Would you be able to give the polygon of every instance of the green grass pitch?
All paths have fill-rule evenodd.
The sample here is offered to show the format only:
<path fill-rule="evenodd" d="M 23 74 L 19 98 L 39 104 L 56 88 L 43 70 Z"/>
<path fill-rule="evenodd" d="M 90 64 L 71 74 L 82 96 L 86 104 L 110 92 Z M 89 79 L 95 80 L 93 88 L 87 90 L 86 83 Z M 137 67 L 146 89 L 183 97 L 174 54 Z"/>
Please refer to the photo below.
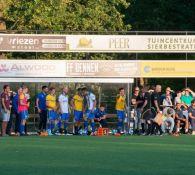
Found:
<path fill-rule="evenodd" d="M 191 136 L 172 137 L 170 136 L 161 137 L 129 136 L 113 137 L 115 136 L 103 137 L 61 136 L 60 137 L 55 136 L 51 137 L 14 137 L 0 138 L 0 174 L 3 175 L 132 175 L 195 175 L 195 137 Z"/>

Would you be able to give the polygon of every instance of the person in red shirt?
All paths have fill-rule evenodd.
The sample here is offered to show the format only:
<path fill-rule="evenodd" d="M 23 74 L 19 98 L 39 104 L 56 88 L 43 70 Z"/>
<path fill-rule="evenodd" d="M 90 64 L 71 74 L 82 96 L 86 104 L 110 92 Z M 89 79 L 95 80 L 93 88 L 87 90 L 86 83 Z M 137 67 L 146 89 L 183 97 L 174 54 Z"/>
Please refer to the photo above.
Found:
<path fill-rule="evenodd" d="M 11 100 L 10 97 L 10 89 L 9 85 L 4 85 L 2 94 L 1 95 L 1 100 L 2 114 L 3 118 L 2 127 L 2 136 L 9 136 L 7 135 L 6 134 L 7 123 L 8 123 L 10 119 Z"/>
<path fill-rule="evenodd" d="M 29 116 L 28 113 L 29 104 L 28 99 L 26 94 L 28 93 L 28 88 L 25 86 L 23 86 L 22 89 L 22 93 L 19 94 L 19 99 L 18 110 L 20 118 L 21 123 L 20 124 L 20 135 L 24 135 L 25 133 L 25 128 L 26 120 L 28 117 Z"/>

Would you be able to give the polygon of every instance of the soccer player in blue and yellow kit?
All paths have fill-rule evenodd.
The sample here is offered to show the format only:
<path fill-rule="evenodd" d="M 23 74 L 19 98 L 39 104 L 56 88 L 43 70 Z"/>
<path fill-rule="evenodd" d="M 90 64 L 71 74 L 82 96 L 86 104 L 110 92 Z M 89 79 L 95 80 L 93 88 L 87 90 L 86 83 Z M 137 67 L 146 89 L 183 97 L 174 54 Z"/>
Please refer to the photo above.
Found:
<path fill-rule="evenodd" d="M 79 88 L 76 90 L 78 91 L 76 95 L 75 94 L 71 102 L 71 105 L 74 111 L 74 119 L 76 123 L 75 124 L 75 134 L 78 135 L 78 132 L 81 128 L 80 123 L 83 118 L 84 102 L 84 100 L 82 94 L 82 90 L 83 89 Z"/>
<path fill-rule="evenodd" d="M 125 92 L 124 88 L 120 88 L 119 91 L 119 93 L 116 98 L 116 109 L 117 113 L 118 121 L 117 127 L 118 133 L 121 133 L 121 131 L 123 127 L 123 123 L 125 118 L 126 102 Z"/>
<path fill-rule="evenodd" d="M 46 103 L 48 115 L 49 122 L 48 131 L 48 135 L 52 135 L 55 125 L 55 122 L 57 118 L 57 111 L 56 113 L 57 107 L 57 101 L 55 93 L 55 89 L 56 88 L 52 87 L 51 86 L 49 94 L 46 97 Z"/>

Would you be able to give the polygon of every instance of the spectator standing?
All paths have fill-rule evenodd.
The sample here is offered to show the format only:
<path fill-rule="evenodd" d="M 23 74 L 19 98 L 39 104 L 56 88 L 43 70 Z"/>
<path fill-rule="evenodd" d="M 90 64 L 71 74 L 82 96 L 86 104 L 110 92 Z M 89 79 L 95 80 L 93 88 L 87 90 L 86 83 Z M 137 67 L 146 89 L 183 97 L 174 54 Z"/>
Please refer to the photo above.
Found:
<path fill-rule="evenodd" d="M 2 94 L 1 95 L 1 103 L 2 111 L 1 109 L 3 119 L 2 124 L 2 136 L 9 136 L 6 133 L 7 125 L 10 119 L 11 108 L 10 104 L 11 105 L 10 93 L 10 89 L 9 85 L 4 85 Z"/>

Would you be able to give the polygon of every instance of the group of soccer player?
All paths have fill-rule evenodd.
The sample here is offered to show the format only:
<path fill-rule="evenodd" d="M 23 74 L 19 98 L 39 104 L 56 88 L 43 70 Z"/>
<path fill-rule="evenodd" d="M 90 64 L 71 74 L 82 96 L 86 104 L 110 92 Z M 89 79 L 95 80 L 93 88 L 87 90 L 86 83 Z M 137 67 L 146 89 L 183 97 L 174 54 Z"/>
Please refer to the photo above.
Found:
<path fill-rule="evenodd" d="M 55 88 L 52 87 L 48 89 L 47 85 L 42 87 L 42 92 L 37 96 L 36 105 L 38 109 L 38 111 L 40 115 L 40 123 L 39 127 L 40 133 L 42 133 L 46 132 L 47 123 L 48 123 L 48 127 L 47 131 L 48 135 L 52 135 L 55 134 L 56 130 L 58 131 L 63 128 L 63 132 L 67 135 L 67 129 L 70 117 L 71 111 L 72 110 L 74 114 L 75 129 L 74 134 L 78 135 L 80 130 L 81 130 L 81 121 L 84 121 L 84 132 L 87 136 L 88 134 L 88 123 L 90 122 L 92 130 L 90 135 L 95 135 L 95 112 L 97 116 L 98 110 L 96 110 L 96 96 L 85 87 L 78 88 L 77 90 L 77 94 L 72 97 L 74 98 L 70 99 L 69 94 L 69 89 L 68 87 L 64 87 L 61 94 L 60 94 L 58 98 L 56 97 L 55 92 Z M 100 112 L 102 112 L 102 116 L 99 117 L 105 117 L 104 110 Z"/>
<path fill-rule="evenodd" d="M 55 88 L 53 87 L 48 88 L 47 86 L 43 86 L 41 92 L 37 95 L 36 100 L 36 107 L 40 117 L 39 124 L 39 129 L 38 133 L 41 135 L 45 135 L 64 134 L 68 134 L 68 129 L 70 118 L 71 111 L 73 112 L 74 118 L 74 134 L 76 135 L 80 134 L 81 129 L 83 135 L 95 135 L 95 121 L 97 121 L 100 127 L 107 127 L 106 119 L 106 115 L 104 103 L 100 105 L 97 109 L 96 96 L 84 86 L 77 89 L 77 92 L 71 99 L 69 93 L 69 89 L 66 85 L 58 97 L 57 98 Z M 17 93 L 12 92 L 9 85 L 4 85 L 2 94 L 1 95 L 1 100 L 2 132 L 1 131 L 2 136 L 7 136 L 11 135 L 12 128 L 13 122 L 13 116 L 15 116 L 15 135 L 21 136 L 27 134 L 26 129 L 26 121 L 29 116 L 28 112 L 30 105 L 30 97 L 28 89 L 25 85 L 19 88 Z M 89 133 L 89 122 L 91 126 L 91 130 Z M 81 122 L 84 123 L 82 128 Z"/>
<path fill-rule="evenodd" d="M 155 87 L 146 86 L 142 87 L 135 87 L 134 91 L 131 98 L 130 104 L 127 104 L 126 93 L 124 88 L 120 88 L 116 100 L 115 108 L 118 122 L 117 121 L 116 134 L 127 134 L 150 135 L 179 134 L 182 132 L 186 134 L 191 131 L 192 135 L 195 135 L 195 93 L 187 87 L 182 91 L 174 92 L 170 87 L 166 87 L 166 91 L 163 95 L 160 84 Z M 85 86 L 77 87 L 77 93 L 72 97 L 67 86 L 63 87 L 59 96 L 56 95 L 56 89 L 52 87 L 43 86 L 41 92 L 36 97 L 36 108 L 39 114 L 39 123 L 38 134 L 43 136 L 50 135 L 67 135 L 70 128 L 73 126 L 72 130 L 74 135 L 96 135 L 97 127 L 108 127 L 106 120 L 107 116 L 106 111 L 106 104 L 100 104 L 97 106 L 96 96 Z M 20 136 L 27 134 L 27 127 L 26 122 L 29 116 L 30 98 L 28 87 L 24 86 L 20 87 L 16 93 L 11 90 L 9 85 L 4 85 L 1 95 L 1 111 L 2 125 L 1 136 L 7 136 L 11 135 L 13 124 L 13 118 L 15 118 L 15 135 Z M 73 113 L 73 123 L 74 125 L 70 125 L 70 117 Z"/>

